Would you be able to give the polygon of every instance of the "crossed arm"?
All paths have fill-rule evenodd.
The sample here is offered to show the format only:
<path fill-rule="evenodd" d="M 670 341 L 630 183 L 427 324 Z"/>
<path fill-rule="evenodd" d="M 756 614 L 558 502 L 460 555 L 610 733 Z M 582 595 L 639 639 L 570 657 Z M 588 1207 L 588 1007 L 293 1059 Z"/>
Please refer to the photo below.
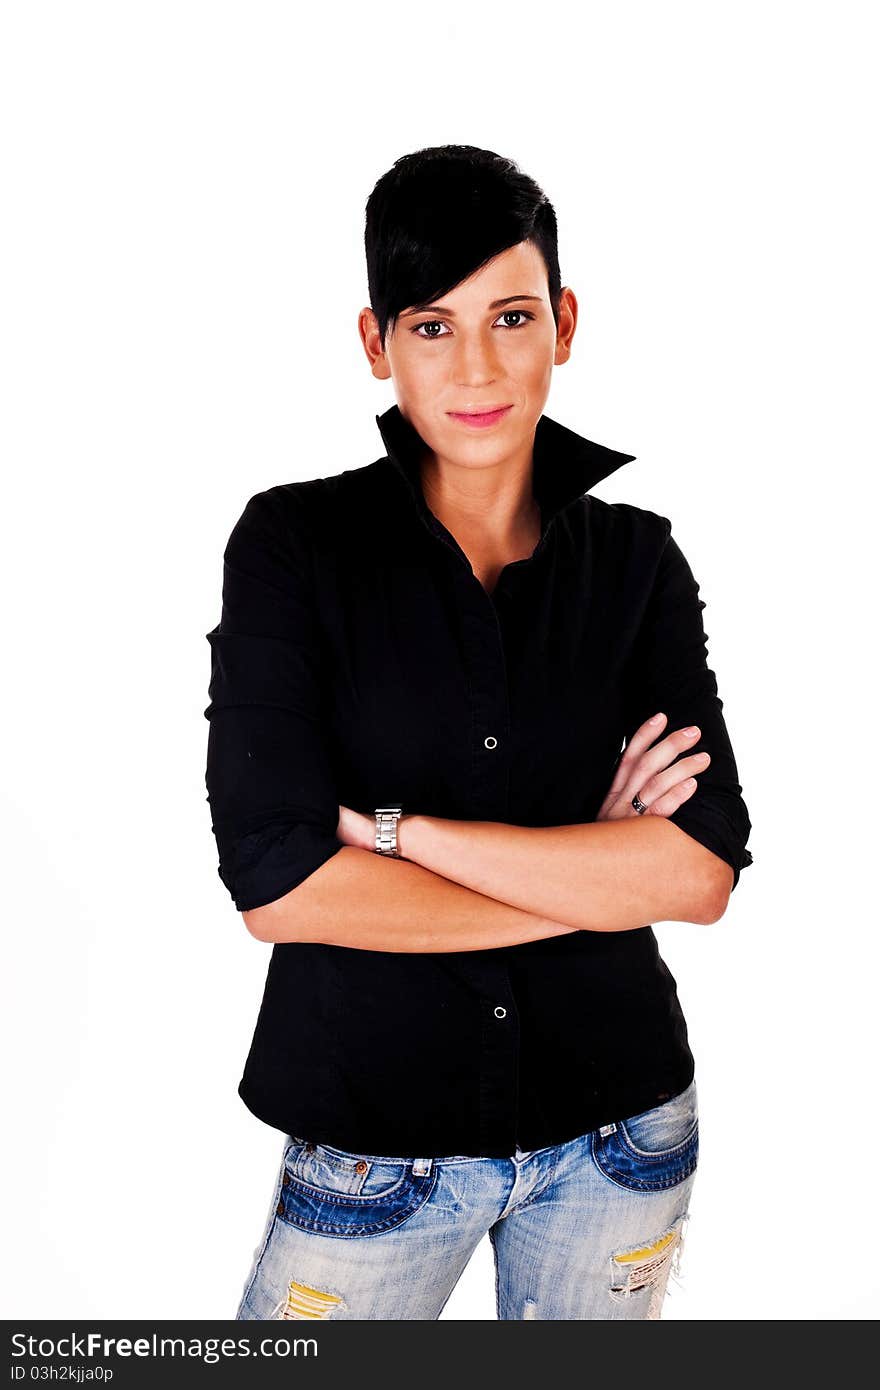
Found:
<path fill-rule="evenodd" d="M 634 560 L 633 589 L 642 584 L 648 594 L 625 672 L 621 726 L 631 734 L 596 821 L 539 828 L 407 814 L 398 826 L 402 860 L 373 853 L 373 818 L 339 805 L 322 722 L 326 697 L 321 667 L 307 517 L 298 494 L 272 488 L 250 498 L 225 547 L 222 620 L 207 636 L 212 649 L 206 782 L 219 854 L 218 870 L 253 936 L 268 942 L 321 942 L 382 951 L 427 952 L 489 949 L 579 931 L 628 931 L 656 921 L 714 922 L 723 914 L 744 858 L 749 822 L 707 648 L 698 584 L 665 519 L 660 517 L 660 555 L 646 537 Z M 708 768 L 709 753 L 687 755 L 695 745 L 681 725 L 698 718 L 713 762 L 695 802 L 696 776 Z M 630 802 L 637 791 L 650 813 L 637 815 Z M 655 742 L 667 716 L 674 732 Z M 653 725 L 647 715 L 659 708 L 666 711 Z"/>
<path fill-rule="evenodd" d="M 652 747 L 657 728 L 644 723 L 628 743 L 596 822 L 536 828 L 494 822 L 460 821 L 416 814 L 403 816 L 398 828 L 399 861 L 373 854 L 374 819 L 342 806 L 337 831 L 343 847 L 299 886 L 276 901 L 242 914 L 250 932 L 268 942 L 316 941 L 373 950 L 423 952 L 487 949 L 583 930 L 624 932 L 661 919 L 713 923 L 725 910 L 733 878 L 731 866 L 665 818 L 695 792 L 687 781 L 707 765 L 708 753 L 673 760 L 695 742 L 680 729 Z M 649 804 L 649 813 L 639 816 L 630 805 L 635 791 Z"/>

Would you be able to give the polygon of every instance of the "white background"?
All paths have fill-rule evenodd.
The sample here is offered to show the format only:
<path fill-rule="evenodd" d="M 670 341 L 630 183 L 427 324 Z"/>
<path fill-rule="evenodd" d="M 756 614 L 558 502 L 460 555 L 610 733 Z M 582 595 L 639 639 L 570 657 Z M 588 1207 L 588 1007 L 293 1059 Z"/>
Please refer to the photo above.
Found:
<path fill-rule="evenodd" d="M 703 1143 L 680 1288 L 672 1286 L 666 1319 L 864 1318 L 876 1315 L 876 794 L 875 620 L 877 417 L 876 39 L 871 4 L 526 4 L 352 7 L 258 3 L 40 4 L 5 7 L 0 42 L 2 122 L 3 639 L 4 1055 L 3 1316 L 232 1318 L 271 1197 L 283 1137 L 251 1116 L 236 1095 L 271 948 L 251 939 L 218 877 L 204 784 L 209 631 L 219 619 L 222 546 L 249 495 L 274 484 L 366 464 L 384 453 L 373 417 L 393 402 L 392 386 L 372 379 L 356 331 L 357 312 L 367 303 L 362 210 L 373 183 L 398 156 L 425 145 L 466 141 L 511 156 L 544 187 L 558 211 L 562 273 L 581 305 L 572 361 L 556 371 L 548 414 L 637 459 L 595 490 L 667 514 L 701 584 L 710 649 L 754 827 L 751 866 L 716 926 L 662 925 L 660 945 L 677 979 L 697 1061 Z M 442 1316 L 493 1319 L 492 1255 L 484 1240 Z"/>

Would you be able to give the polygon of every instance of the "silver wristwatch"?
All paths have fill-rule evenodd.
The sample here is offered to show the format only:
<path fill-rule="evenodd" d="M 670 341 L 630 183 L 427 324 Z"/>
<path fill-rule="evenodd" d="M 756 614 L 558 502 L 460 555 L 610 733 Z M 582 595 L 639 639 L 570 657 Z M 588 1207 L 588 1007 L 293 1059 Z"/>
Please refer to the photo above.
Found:
<path fill-rule="evenodd" d="M 401 857 L 398 847 L 397 834 L 398 821 L 403 813 L 401 805 L 375 808 L 375 852 L 394 857 Z"/>

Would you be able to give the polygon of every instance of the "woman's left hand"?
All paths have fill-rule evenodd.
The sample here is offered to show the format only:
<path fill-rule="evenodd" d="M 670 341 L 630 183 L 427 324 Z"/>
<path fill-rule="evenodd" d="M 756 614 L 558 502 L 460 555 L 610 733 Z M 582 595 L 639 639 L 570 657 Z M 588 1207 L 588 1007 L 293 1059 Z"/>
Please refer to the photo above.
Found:
<path fill-rule="evenodd" d="M 665 712 L 655 716 L 659 723 L 655 726 L 646 720 L 633 735 L 620 759 L 610 788 L 596 817 L 597 821 L 631 818 L 639 814 L 631 804 L 635 793 L 648 805 L 645 814 L 668 817 L 696 791 L 696 774 L 703 772 L 711 761 L 710 754 L 703 752 L 675 761 L 681 752 L 692 746 L 700 731 L 694 725 L 694 734 L 690 736 L 681 728 L 651 746 L 666 722 Z"/>
<path fill-rule="evenodd" d="M 337 838 L 346 844 L 372 851 L 375 850 L 375 816 L 358 812 L 340 804 L 339 809 L 339 818 L 336 832 Z"/>

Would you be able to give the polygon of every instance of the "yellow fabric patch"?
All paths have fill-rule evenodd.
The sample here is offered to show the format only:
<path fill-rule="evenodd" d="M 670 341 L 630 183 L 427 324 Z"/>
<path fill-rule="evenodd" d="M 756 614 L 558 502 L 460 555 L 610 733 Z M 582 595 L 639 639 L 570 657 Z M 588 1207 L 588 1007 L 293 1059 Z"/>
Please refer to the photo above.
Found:
<path fill-rule="evenodd" d="M 287 1301 L 282 1318 L 326 1318 L 334 1306 L 342 1303 L 342 1297 L 312 1288 L 292 1279 L 288 1286 Z"/>
<path fill-rule="evenodd" d="M 652 1244 L 637 1250 L 614 1256 L 615 1263 L 634 1263 L 655 1256 L 661 1252 L 677 1238 L 679 1232 L 673 1231 L 660 1238 Z"/>

